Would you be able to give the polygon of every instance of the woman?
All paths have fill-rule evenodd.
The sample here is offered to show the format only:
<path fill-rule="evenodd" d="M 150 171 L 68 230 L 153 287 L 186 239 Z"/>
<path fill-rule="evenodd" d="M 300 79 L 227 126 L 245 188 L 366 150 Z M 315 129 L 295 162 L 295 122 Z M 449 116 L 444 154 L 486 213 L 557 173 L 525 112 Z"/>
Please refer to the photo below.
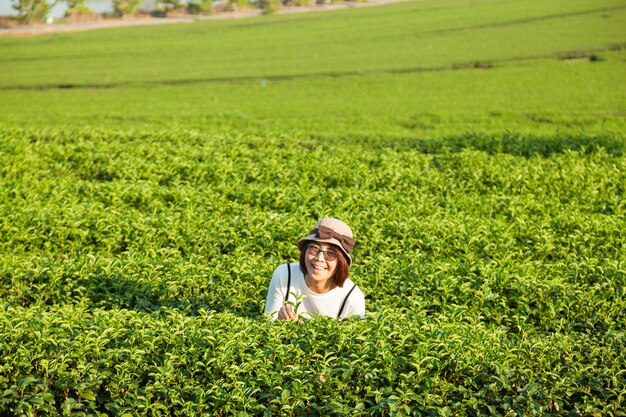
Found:
<path fill-rule="evenodd" d="M 352 263 L 351 252 L 356 242 L 349 226 L 340 220 L 332 218 L 321 218 L 308 236 L 296 242 L 300 252 L 299 262 L 281 265 L 274 271 L 269 287 L 265 309 L 265 313 L 272 313 L 272 319 L 297 320 L 300 316 L 309 318 L 314 315 L 322 315 L 343 318 L 351 316 L 365 317 L 365 302 L 363 293 L 347 276 Z"/>

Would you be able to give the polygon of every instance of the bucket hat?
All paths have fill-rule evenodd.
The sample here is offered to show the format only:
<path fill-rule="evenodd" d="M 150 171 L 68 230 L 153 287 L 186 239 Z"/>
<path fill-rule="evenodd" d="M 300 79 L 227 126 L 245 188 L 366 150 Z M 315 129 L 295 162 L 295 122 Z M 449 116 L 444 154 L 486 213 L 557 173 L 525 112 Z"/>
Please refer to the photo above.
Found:
<path fill-rule="evenodd" d="M 297 245 L 301 252 L 309 242 L 315 242 L 332 244 L 338 247 L 346 257 L 349 265 L 353 262 L 350 254 L 356 243 L 353 237 L 352 231 L 348 225 L 342 221 L 334 218 L 322 218 L 317 223 L 309 235 L 299 240 Z"/>

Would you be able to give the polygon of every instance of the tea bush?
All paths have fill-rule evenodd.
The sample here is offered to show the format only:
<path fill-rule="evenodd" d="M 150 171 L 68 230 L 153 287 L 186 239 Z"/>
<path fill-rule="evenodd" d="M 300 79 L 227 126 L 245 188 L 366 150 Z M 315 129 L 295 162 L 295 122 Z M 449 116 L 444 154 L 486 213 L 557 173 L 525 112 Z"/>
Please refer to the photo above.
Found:
<path fill-rule="evenodd" d="M 327 141 L 309 137 L 232 135 L 215 136 L 193 131 L 44 130 L 5 128 L 0 129 L 0 276 L 1 413 L 15 415 L 447 415 L 623 415 L 626 350 L 624 335 L 626 274 L 624 189 L 626 168 L 623 139 L 615 136 L 528 137 L 460 135 L 422 143 L 380 139 Z M 323 215 L 339 216 L 353 226 L 358 241 L 352 277 L 366 293 L 367 319 L 339 321 L 323 318 L 297 323 L 271 323 L 262 314 L 269 277 L 278 264 L 297 259 L 296 241 Z"/>

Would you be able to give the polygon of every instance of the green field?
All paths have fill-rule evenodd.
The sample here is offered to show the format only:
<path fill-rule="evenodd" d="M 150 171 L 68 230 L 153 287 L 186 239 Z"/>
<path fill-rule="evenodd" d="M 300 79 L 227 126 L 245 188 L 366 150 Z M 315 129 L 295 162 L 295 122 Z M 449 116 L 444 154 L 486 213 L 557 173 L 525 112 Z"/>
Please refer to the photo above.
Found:
<path fill-rule="evenodd" d="M 0 415 L 212 415 L 244 415 L 623 416 L 626 405 L 626 201 L 626 101 L 626 1 L 426 0 L 350 10 L 24 37 L 0 37 Z M 320 317 L 302 322 L 270 322 L 262 313 L 271 273 L 279 264 L 298 259 L 296 243 L 321 216 L 339 217 L 352 226 L 357 240 L 351 277 L 366 294 L 367 319 L 339 321 Z"/>
<path fill-rule="evenodd" d="M 355 10 L 296 15 L 268 16 L 254 19 L 119 29 L 26 38 L 0 37 L 0 106 L 1 122 L 7 125 L 58 127 L 73 126 L 133 129 L 138 128 L 171 127 L 229 133 L 233 130 L 265 134 L 278 131 L 335 137 L 342 135 L 397 137 L 436 137 L 470 131 L 497 134 L 505 130 L 528 133 L 624 131 L 624 61 L 626 5 L 623 0 L 581 1 L 479 1 L 444 0 L 412 2 Z"/>

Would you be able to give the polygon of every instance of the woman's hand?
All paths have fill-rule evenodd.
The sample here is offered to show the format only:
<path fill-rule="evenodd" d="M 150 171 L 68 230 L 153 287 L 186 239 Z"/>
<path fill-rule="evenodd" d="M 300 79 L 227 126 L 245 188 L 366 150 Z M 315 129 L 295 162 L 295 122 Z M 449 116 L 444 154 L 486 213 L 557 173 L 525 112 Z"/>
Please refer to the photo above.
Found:
<path fill-rule="evenodd" d="M 293 307 L 291 304 L 284 304 L 280 309 L 278 312 L 278 318 L 282 320 L 298 320 L 298 316 Z"/>

